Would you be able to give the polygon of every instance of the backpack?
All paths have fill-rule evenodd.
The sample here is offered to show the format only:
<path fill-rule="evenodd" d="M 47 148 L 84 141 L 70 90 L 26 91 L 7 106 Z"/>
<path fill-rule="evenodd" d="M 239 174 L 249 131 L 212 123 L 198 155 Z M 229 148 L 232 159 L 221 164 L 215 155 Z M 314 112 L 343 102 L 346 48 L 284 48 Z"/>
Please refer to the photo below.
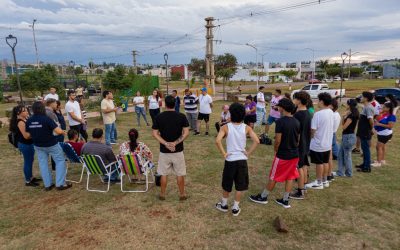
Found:
<path fill-rule="evenodd" d="M 16 148 L 18 148 L 18 143 L 17 136 L 15 132 L 11 132 L 11 130 L 8 134 L 8 139 L 9 143 L 13 145 Z"/>
<path fill-rule="evenodd" d="M 253 101 L 257 103 L 257 96 L 256 94 L 253 98 Z"/>
<path fill-rule="evenodd" d="M 272 139 L 270 139 L 267 135 L 263 134 L 262 134 L 259 136 L 260 144 L 268 145 L 272 145 Z"/>

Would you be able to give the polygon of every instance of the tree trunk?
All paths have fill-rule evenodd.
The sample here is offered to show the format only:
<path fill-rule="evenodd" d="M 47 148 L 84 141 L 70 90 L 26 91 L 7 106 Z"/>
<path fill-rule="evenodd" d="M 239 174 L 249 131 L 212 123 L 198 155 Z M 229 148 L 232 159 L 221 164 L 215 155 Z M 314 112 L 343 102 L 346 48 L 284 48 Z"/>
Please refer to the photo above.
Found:
<path fill-rule="evenodd" d="M 223 81 L 223 100 L 226 101 L 225 86 L 226 79 L 224 76 Z"/>

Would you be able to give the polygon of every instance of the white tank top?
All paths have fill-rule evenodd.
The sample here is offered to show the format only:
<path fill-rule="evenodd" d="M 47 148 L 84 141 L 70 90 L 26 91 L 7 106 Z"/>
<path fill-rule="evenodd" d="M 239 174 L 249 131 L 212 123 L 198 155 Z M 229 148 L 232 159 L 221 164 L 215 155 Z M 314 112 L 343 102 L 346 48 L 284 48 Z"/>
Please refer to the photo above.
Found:
<path fill-rule="evenodd" d="M 246 125 L 243 123 L 239 125 L 235 125 L 231 123 L 228 123 L 227 126 L 228 130 L 228 134 L 226 139 L 227 151 L 228 155 L 226 159 L 226 161 L 231 161 L 246 160 L 248 159 L 246 155 L 245 156 L 246 146 Z"/>

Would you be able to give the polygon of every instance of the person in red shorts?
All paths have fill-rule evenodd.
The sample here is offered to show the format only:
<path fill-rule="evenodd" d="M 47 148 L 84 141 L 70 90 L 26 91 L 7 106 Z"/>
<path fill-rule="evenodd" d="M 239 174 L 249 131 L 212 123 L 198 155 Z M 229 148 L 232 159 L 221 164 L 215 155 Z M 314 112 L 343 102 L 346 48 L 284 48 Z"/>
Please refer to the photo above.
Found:
<path fill-rule="evenodd" d="M 275 157 L 269 175 L 269 181 L 262 193 L 256 195 L 252 195 L 249 197 L 251 201 L 261 204 L 268 204 L 268 195 L 274 188 L 277 182 L 285 182 L 285 191 L 282 199 L 276 199 L 276 203 L 286 208 L 290 208 L 289 201 L 289 196 L 293 185 L 293 181 L 299 177 L 297 166 L 299 161 L 299 150 L 298 150 L 300 135 L 300 122 L 291 114 L 295 111 L 295 106 L 291 100 L 284 98 L 283 97 L 276 106 L 281 114 L 281 118 L 276 121 L 275 134 L 275 142 L 274 147 Z"/>

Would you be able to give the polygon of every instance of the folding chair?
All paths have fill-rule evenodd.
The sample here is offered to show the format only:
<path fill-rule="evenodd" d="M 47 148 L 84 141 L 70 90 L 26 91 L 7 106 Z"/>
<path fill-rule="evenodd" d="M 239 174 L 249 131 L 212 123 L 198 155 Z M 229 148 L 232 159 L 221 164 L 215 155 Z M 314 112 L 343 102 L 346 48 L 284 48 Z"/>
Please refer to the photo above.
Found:
<path fill-rule="evenodd" d="M 75 151 L 73 147 L 68 143 L 63 142 L 59 142 L 60 145 L 63 150 L 67 160 L 66 169 L 66 176 L 67 176 L 69 165 L 70 164 L 81 164 L 82 168 L 80 177 L 79 181 L 69 180 L 67 179 L 65 180 L 71 182 L 76 183 L 81 183 L 83 176 L 84 170 L 85 168 L 83 163 L 81 159 Z"/>
<path fill-rule="evenodd" d="M 149 188 L 149 184 L 151 184 L 155 182 L 155 178 L 153 172 L 153 166 L 150 161 L 145 162 L 142 166 L 141 163 L 141 159 L 139 155 L 135 153 L 125 155 L 121 155 L 118 157 L 119 159 L 120 174 L 121 184 L 121 191 L 124 192 L 147 192 Z M 124 175 L 127 175 L 131 184 L 132 181 L 129 175 L 139 175 L 137 174 L 141 174 L 145 175 L 145 189 L 143 190 L 127 190 L 123 188 L 123 180 Z M 149 174 L 151 174 L 153 179 L 153 181 L 149 181 Z"/>
<path fill-rule="evenodd" d="M 87 186 L 86 184 L 87 191 L 102 192 L 109 192 L 111 174 L 112 175 L 116 170 L 118 173 L 118 166 L 113 170 L 111 170 L 111 167 L 116 164 L 118 164 L 118 162 L 113 162 L 107 165 L 105 165 L 103 161 L 99 155 L 82 155 L 81 158 L 83 162 L 83 164 L 87 171 Z M 102 175 L 103 176 L 107 176 L 108 178 L 107 184 L 107 189 L 105 190 L 93 189 L 89 189 L 89 183 L 90 175 L 99 175 L 103 183 Z"/>

